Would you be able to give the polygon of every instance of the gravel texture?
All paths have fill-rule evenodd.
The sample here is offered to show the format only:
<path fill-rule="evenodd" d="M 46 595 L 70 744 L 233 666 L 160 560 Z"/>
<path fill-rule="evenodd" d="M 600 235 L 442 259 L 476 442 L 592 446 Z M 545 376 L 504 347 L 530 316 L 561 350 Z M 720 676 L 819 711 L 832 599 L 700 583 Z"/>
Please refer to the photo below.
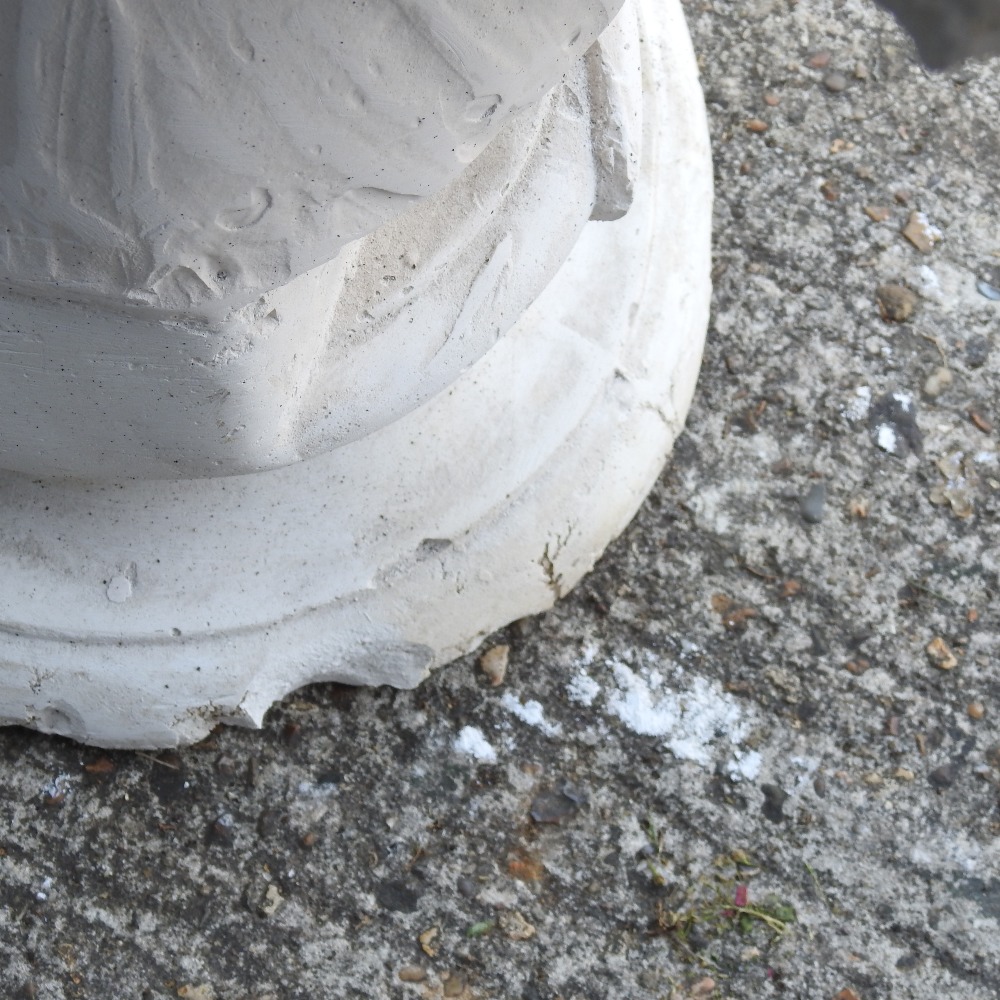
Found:
<path fill-rule="evenodd" d="M 673 460 L 636 520 L 588 578 L 549 614 L 514 624 L 486 644 L 510 646 L 479 670 L 477 656 L 453 664 L 414 692 L 315 687 L 272 710 L 263 732 L 224 731 L 182 754 L 106 753 L 11 728 L 0 734 L 0 996 L 169 998 L 466 997 L 535 1000 L 754 998 L 974 1000 L 1000 995 L 1000 677 L 998 657 L 1000 301 L 1000 64 L 972 64 L 929 76 L 887 14 L 857 0 L 695 0 L 686 6 L 703 74 L 715 150 L 717 193 L 714 315 L 699 392 Z"/>

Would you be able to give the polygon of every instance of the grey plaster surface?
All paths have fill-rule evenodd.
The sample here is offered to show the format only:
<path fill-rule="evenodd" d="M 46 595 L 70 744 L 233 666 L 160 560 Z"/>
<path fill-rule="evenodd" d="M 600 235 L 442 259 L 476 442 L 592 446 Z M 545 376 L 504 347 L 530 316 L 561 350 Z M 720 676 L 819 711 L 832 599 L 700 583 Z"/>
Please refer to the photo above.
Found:
<path fill-rule="evenodd" d="M 889 16 L 857 0 L 696 0 L 686 6 L 701 62 L 715 148 L 717 189 L 714 317 L 697 399 L 672 462 L 633 524 L 578 589 L 548 614 L 513 625 L 486 645 L 510 645 L 506 678 L 494 688 L 469 656 L 413 692 L 309 688 L 273 710 L 263 732 L 225 731 L 180 754 L 105 753 L 15 729 L 0 735 L 0 996 L 54 998 L 512 997 L 525 1000 L 692 997 L 984 1000 L 1000 995 L 1000 676 L 998 672 L 1000 329 L 1000 64 L 972 63 L 938 76 L 922 71 Z"/>

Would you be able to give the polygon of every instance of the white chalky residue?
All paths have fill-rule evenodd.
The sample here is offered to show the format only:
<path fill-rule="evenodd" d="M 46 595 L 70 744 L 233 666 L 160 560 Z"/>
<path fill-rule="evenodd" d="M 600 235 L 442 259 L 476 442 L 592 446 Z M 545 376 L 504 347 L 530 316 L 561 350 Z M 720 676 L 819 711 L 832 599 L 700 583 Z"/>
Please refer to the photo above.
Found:
<path fill-rule="evenodd" d="M 930 223 L 926 214 L 918 211 L 914 215 L 915 220 L 923 230 L 925 235 L 932 245 L 937 243 L 943 236 L 943 231 L 938 227 Z"/>
<path fill-rule="evenodd" d="M 595 643 L 589 642 L 583 648 L 580 656 L 574 665 L 585 666 L 590 666 L 595 660 L 599 651 L 599 647 Z"/>
<path fill-rule="evenodd" d="M 919 277 L 921 294 L 925 297 L 941 300 L 942 296 L 942 289 L 939 277 L 935 271 L 930 267 L 926 265 L 921 265 L 918 272 Z"/>
<path fill-rule="evenodd" d="M 892 398 L 898 403 L 899 403 L 904 412 L 910 412 L 913 408 L 913 398 L 911 394 L 905 392 L 897 391 L 892 393 Z"/>
<path fill-rule="evenodd" d="M 511 693 L 506 693 L 501 700 L 501 705 L 526 724 L 537 727 L 548 736 L 552 737 L 560 735 L 562 730 L 560 725 L 551 723 L 545 719 L 543 706 L 537 700 L 530 700 L 523 703 Z"/>
<path fill-rule="evenodd" d="M 998 859 L 998 849 L 992 844 L 986 846 L 963 834 L 945 836 L 930 834 L 922 842 L 918 841 L 910 848 L 910 859 L 913 863 L 931 868 L 939 872 L 957 867 L 969 875 L 978 869 L 995 870 Z"/>
<path fill-rule="evenodd" d="M 727 764 L 727 772 L 731 780 L 736 781 L 744 780 L 753 781 L 759 776 L 762 768 L 762 757 L 758 751 L 736 749 L 733 754 L 733 759 Z"/>
<path fill-rule="evenodd" d="M 318 783 L 303 781 L 297 786 L 297 790 L 300 797 L 322 799 L 337 795 L 338 790 L 337 785 L 332 782 L 326 782 Z"/>
<path fill-rule="evenodd" d="M 597 696 L 601 692 L 601 687 L 595 680 L 582 670 L 572 677 L 566 686 L 567 696 L 571 702 L 587 707 L 592 706 Z"/>
<path fill-rule="evenodd" d="M 609 693 L 608 709 L 627 726 L 641 735 L 661 737 L 675 757 L 708 766 L 712 761 L 712 744 L 720 738 L 738 744 L 747 733 L 739 705 L 715 683 L 702 678 L 696 678 L 689 689 L 683 692 L 668 691 L 656 698 L 647 681 L 620 662 L 610 661 L 611 667 L 619 690 Z"/>
<path fill-rule="evenodd" d="M 497 759 L 496 751 L 486 739 L 481 730 L 473 726 L 465 726 L 460 731 L 453 744 L 453 748 L 458 752 L 468 755 L 478 760 L 488 763 L 495 763 Z"/>
<path fill-rule="evenodd" d="M 855 389 L 855 396 L 845 407 L 845 415 L 849 420 L 856 421 L 863 420 L 868 414 L 870 407 L 872 392 L 870 386 L 860 386 Z"/>
<path fill-rule="evenodd" d="M 879 447 L 888 453 L 893 454 L 897 454 L 898 442 L 896 432 L 889 424 L 882 424 L 878 427 L 877 434 L 877 442 Z"/>

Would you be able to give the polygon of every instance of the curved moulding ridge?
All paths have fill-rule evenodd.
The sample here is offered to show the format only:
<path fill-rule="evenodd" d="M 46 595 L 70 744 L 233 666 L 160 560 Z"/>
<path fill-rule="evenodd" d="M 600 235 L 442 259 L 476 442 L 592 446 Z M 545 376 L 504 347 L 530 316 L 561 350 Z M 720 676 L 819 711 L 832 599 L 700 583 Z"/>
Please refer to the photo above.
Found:
<path fill-rule="evenodd" d="M 643 0 L 637 6 L 642 43 L 607 59 L 641 58 L 641 91 L 633 95 L 642 137 L 607 141 L 594 215 L 603 220 L 586 223 L 555 276 L 509 328 L 447 385 L 393 420 L 339 446 L 283 467 L 219 478 L 133 481 L 44 480 L 11 471 L 0 475 L 0 719 L 95 744 L 153 748 L 197 741 L 219 722 L 258 726 L 274 699 L 315 680 L 413 687 L 435 667 L 475 647 L 490 631 L 512 620 L 545 609 L 575 584 L 630 519 L 654 482 L 683 423 L 692 396 L 708 317 L 712 170 L 697 71 L 678 2 Z M 627 147 L 642 151 L 639 171 L 617 171 L 613 158 Z"/>

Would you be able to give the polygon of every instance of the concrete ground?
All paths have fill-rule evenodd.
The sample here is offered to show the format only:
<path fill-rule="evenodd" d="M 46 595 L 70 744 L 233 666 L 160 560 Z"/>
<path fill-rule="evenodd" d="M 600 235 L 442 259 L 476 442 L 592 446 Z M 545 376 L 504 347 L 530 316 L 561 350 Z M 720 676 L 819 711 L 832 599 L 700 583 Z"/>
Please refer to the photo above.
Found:
<path fill-rule="evenodd" d="M 633 524 L 574 593 L 549 614 L 515 624 L 486 643 L 510 646 L 505 678 L 494 688 L 473 656 L 451 665 L 414 692 L 316 687 L 274 709 L 263 732 L 225 731 L 181 754 L 106 753 L 15 729 L 0 732 L 0 996 L 51 998 L 189 998 L 465 997 L 540 1000 L 748 998 L 983 1000 L 1000 994 L 1000 675 L 998 671 L 1000 339 L 1000 65 L 975 63 L 933 77 L 921 70 L 889 18 L 861 0 L 691 0 L 686 7 L 701 63 L 715 150 L 717 193 L 714 315 L 699 392 L 671 464 Z"/>

